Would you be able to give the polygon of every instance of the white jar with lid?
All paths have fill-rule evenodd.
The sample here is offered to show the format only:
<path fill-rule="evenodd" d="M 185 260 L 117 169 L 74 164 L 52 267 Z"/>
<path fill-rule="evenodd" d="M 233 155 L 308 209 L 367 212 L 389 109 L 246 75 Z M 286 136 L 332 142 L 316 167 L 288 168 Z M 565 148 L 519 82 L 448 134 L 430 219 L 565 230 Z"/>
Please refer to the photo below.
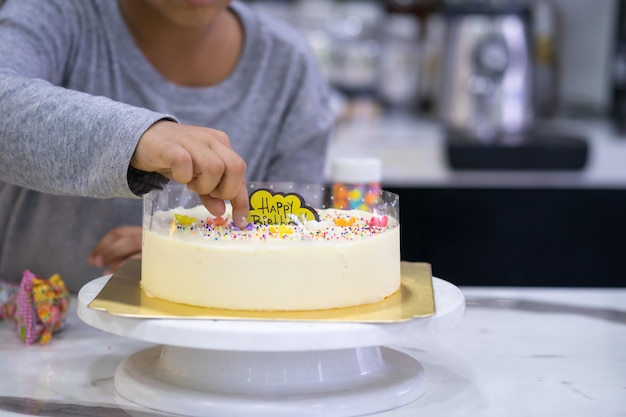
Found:
<path fill-rule="evenodd" d="M 350 157 L 342 157 L 332 160 L 331 165 L 332 193 L 332 207 L 342 209 L 355 209 L 368 210 L 374 204 L 376 204 L 380 195 L 382 175 L 382 162 L 379 158 L 373 157 L 354 156 Z"/>

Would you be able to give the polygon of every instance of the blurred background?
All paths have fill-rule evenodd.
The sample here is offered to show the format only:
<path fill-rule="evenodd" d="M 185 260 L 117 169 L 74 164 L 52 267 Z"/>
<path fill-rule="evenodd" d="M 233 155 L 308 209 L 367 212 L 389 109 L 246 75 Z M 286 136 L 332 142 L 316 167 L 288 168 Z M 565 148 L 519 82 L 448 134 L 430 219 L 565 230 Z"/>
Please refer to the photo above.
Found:
<path fill-rule="evenodd" d="M 619 0 L 248 0 L 259 10 L 283 18 L 301 30 L 310 42 L 329 81 L 349 97 L 372 95 L 382 106 L 400 108 L 422 114 L 432 114 L 444 106 L 447 83 L 443 80 L 447 64 L 465 64 L 462 48 L 477 48 L 480 38 L 496 34 L 509 39 L 508 48 L 512 54 L 527 53 L 535 81 L 533 87 L 535 111 L 542 118 L 565 114 L 603 115 L 608 113 L 612 104 L 614 74 L 618 82 L 620 35 L 623 43 L 625 13 Z M 497 59 L 497 47 L 486 46 L 486 56 Z M 513 34 L 515 24 L 524 26 L 521 33 Z M 513 56 L 509 64 L 516 65 Z"/>
<path fill-rule="evenodd" d="M 382 162 L 382 186 L 401 195 L 402 259 L 432 263 L 434 274 L 460 285 L 584 286 L 625 286 L 626 274 L 626 0 L 257 0 L 248 2 L 259 10 L 290 22 L 306 36 L 334 90 L 334 102 L 339 120 L 331 145 L 326 179 L 333 182 L 332 160 L 345 155 L 379 158 Z"/>

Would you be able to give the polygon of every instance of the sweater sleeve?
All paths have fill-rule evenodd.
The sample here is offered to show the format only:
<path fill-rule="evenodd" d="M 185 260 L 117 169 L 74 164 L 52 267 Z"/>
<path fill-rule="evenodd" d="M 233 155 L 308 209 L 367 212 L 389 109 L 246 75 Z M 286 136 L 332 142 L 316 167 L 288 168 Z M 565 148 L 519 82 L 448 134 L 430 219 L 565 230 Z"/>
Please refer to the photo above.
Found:
<path fill-rule="evenodd" d="M 133 178 L 135 183 L 154 184 L 165 179 L 153 173 L 129 172 L 129 163 L 137 143 L 143 133 L 157 121 L 171 116 L 117 102 L 107 98 L 67 89 L 62 86 L 64 73 L 72 52 L 72 16 L 66 16 L 54 2 L 48 2 L 8 1 L 0 11 L 0 84 L 0 181 L 48 193 L 97 197 L 131 197 L 143 191 L 140 187 L 132 191 L 128 179 Z M 28 24 L 24 20 L 24 15 L 33 16 Z"/>
<path fill-rule="evenodd" d="M 143 132 L 158 120 L 163 119 L 164 115 L 116 102 L 103 97 L 97 97 L 52 86 L 41 80 L 25 79 L 5 72 L 0 74 L 0 112 L 3 116 L 0 122 L 0 180 L 38 191 L 53 193 L 97 197 L 135 196 L 128 186 L 127 174 L 129 163 L 137 143 Z"/>

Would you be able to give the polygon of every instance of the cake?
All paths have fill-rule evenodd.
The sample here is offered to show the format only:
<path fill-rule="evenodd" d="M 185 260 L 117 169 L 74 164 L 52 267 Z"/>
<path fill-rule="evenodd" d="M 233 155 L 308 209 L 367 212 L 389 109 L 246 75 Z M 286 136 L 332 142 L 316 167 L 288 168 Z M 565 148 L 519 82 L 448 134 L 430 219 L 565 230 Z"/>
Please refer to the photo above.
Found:
<path fill-rule="evenodd" d="M 144 215 L 141 286 L 147 295 L 178 303 L 221 309 L 278 311 L 332 309 L 378 302 L 400 289 L 400 230 L 397 218 L 374 211 L 336 209 L 331 207 L 318 209 L 308 206 L 300 195 L 279 193 L 262 189 L 250 195 L 251 208 L 248 226 L 240 230 L 232 222 L 230 205 L 223 216 L 213 216 L 200 204 L 190 207 L 157 208 L 158 204 L 150 203 Z"/>

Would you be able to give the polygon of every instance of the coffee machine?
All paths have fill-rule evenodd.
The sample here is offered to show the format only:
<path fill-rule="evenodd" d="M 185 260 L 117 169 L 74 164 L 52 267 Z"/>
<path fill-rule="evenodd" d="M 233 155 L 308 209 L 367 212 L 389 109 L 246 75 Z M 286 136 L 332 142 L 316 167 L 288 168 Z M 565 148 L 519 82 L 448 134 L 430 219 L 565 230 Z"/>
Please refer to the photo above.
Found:
<path fill-rule="evenodd" d="M 513 0 L 473 0 L 455 1 L 449 0 L 443 4 L 442 14 L 446 22 L 446 36 L 443 59 L 443 73 L 441 79 L 438 116 L 447 130 L 446 151 L 452 169 L 579 169 L 584 166 L 587 156 L 587 144 L 585 140 L 560 133 L 543 131 L 535 124 L 534 101 L 534 49 L 532 29 L 533 18 L 530 3 Z"/>
<path fill-rule="evenodd" d="M 440 115 L 450 129 L 465 135 L 466 139 L 486 143 L 505 140 L 515 140 L 533 122 L 533 61 L 531 49 L 530 12 L 528 6 L 510 3 L 479 1 L 471 1 L 455 4 L 447 4 L 444 13 L 447 23 L 447 32 L 444 54 L 444 69 L 440 110 Z"/>

